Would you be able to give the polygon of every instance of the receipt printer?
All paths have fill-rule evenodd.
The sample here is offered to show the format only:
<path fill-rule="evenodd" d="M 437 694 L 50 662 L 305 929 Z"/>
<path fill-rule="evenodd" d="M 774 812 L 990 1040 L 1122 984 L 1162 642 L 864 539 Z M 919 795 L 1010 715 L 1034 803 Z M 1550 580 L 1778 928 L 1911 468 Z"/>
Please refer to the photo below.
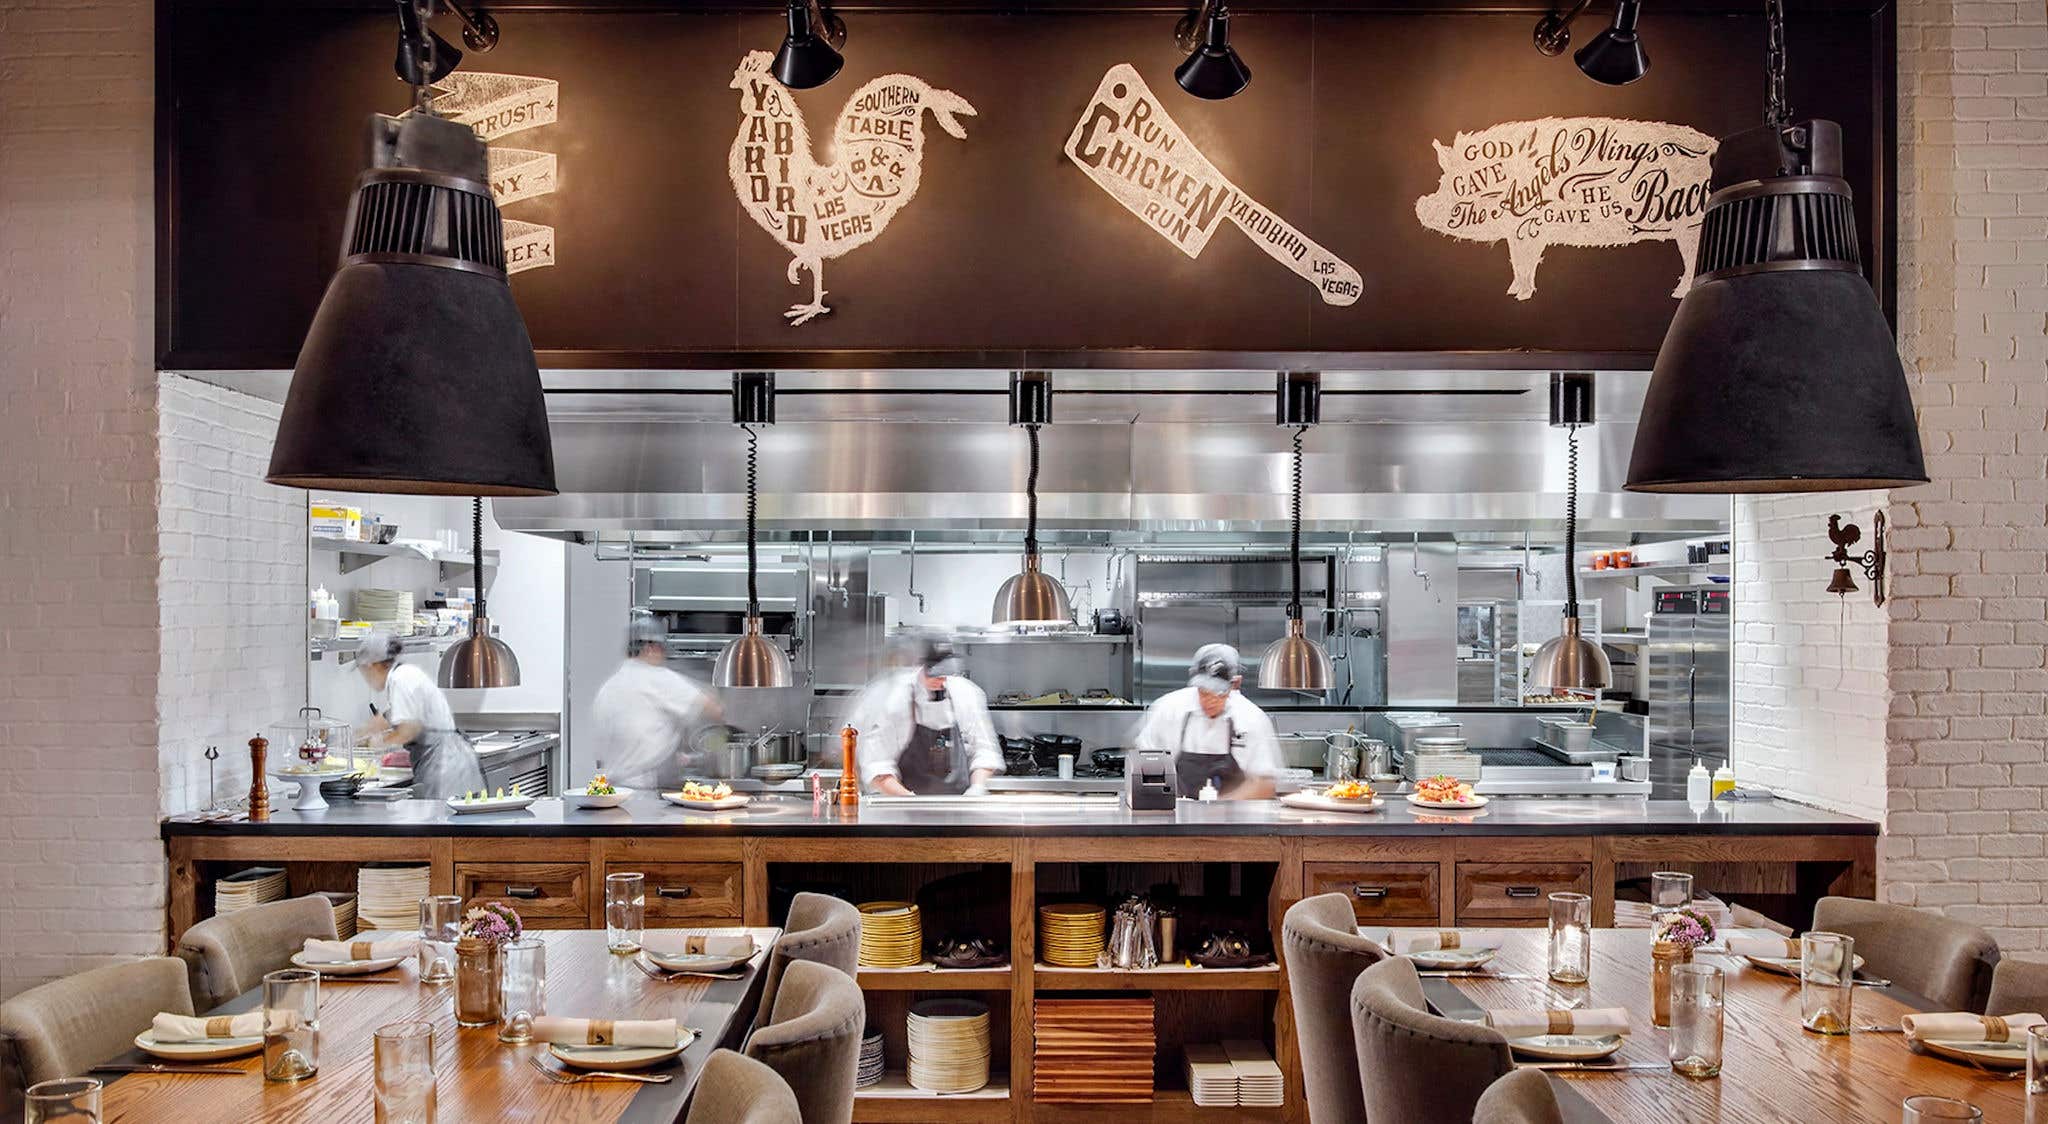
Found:
<path fill-rule="evenodd" d="M 1135 750 L 1128 755 L 1125 764 L 1125 805 L 1132 810 L 1173 810 L 1176 806 L 1177 789 L 1171 753 L 1163 750 Z"/>

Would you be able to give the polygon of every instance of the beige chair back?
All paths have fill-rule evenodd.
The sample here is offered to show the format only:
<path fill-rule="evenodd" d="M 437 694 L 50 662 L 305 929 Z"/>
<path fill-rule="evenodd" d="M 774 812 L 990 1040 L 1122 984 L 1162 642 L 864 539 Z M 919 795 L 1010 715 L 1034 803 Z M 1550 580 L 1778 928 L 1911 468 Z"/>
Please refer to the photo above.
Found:
<path fill-rule="evenodd" d="M 846 1124 L 851 1120 L 861 1040 L 865 1024 L 865 1005 L 862 992 L 852 976 L 818 962 L 794 961 L 787 968 L 768 1023 L 757 1027 L 746 1045 L 745 1055 L 769 1065 L 789 1086 L 798 1103 L 803 1124 Z"/>
<path fill-rule="evenodd" d="M 1565 1124 L 1561 1108 L 1547 1076 L 1539 1070 L 1519 1070 L 1497 1079 L 1480 1097 L 1473 1118 L 1473 1124 Z"/>
<path fill-rule="evenodd" d="M 825 964 L 851 976 L 857 972 L 861 916 L 854 904 L 828 895 L 803 892 L 795 894 L 782 932 L 770 952 L 756 1024 L 770 1018 L 787 965 L 800 960 Z"/>
<path fill-rule="evenodd" d="M 1339 1124 L 1366 1119 L 1350 1006 L 1351 986 L 1363 970 L 1384 958 L 1383 950 L 1358 934 L 1353 906 L 1346 894 L 1330 893 L 1302 900 L 1289 908 L 1284 916 L 1282 945 L 1310 1118 L 1314 1124 Z"/>
<path fill-rule="evenodd" d="M 1406 959 L 1390 958 L 1366 968 L 1351 988 L 1354 1029 L 1367 1120 L 1378 1124 L 1470 1120 L 1482 1093 L 1498 1078 L 1514 1070 L 1507 1040 L 1492 1028 L 1445 1019 L 1429 1012 L 1415 967 Z"/>
<path fill-rule="evenodd" d="M 730 1050 L 719 1049 L 710 1056 L 693 1093 L 685 1124 L 801 1124 L 802 1119 L 796 1096 L 778 1074 L 767 1065 Z"/>
<path fill-rule="evenodd" d="M 2048 1016 L 2048 963 L 2013 960 L 2000 960 L 1993 969 L 1986 1014 L 1999 1015 L 2030 1013 Z"/>
<path fill-rule="evenodd" d="M 19 1119 L 23 1088 L 46 1080 L 83 1075 L 90 1068 L 131 1049 L 134 1036 L 149 1028 L 158 1012 L 193 1014 L 185 964 L 173 956 L 151 958 L 94 969 L 29 989 L 0 1004 L 0 1119 Z"/>
<path fill-rule="evenodd" d="M 194 1005 L 199 1010 L 209 1010 L 259 985 L 263 974 L 290 966 L 290 957 L 302 949 L 307 938 L 331 940 L 338 936 L 331 902 L 320 895 L 261 904 L 205 920 L 187 930 L 179 940 L 176 954 L 188 964 Z"/>
<path fill-rule="evenodd" d="M 1842 933 L 1855 939 L 1855 953 L 1865 958 L 1864 974 L 1891 980 L 1896 986 L 1930 1000 L 1940 1010 L 1983 1012 L 1989 997 L 1992 971 L 2000 956 L 1996 942 L 1985 929 L 1910 907 L 1853 898 L 1825 897 L 1815 904 L 1813 929 Z"/>

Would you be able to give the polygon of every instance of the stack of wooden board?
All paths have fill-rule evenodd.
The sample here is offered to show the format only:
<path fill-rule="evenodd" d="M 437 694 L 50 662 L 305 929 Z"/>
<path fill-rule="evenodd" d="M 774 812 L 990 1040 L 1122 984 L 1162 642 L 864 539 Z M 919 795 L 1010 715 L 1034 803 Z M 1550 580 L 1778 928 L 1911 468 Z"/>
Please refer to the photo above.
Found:
<path fill-rule="evenodd" d="M 1153 1100 L 1155 1039 L 1153 998 L 1058 999 L 1039 998 L 1034 1007 L 1033 1096 L 1039 1102 L 1092 1103 L 1141 1103 Z"/>

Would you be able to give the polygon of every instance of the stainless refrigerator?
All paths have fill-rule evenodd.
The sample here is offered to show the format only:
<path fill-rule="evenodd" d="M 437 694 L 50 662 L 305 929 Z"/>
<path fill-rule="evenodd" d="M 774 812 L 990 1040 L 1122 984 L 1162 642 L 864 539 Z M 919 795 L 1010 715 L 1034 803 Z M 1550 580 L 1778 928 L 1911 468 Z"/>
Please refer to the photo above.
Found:
<path fill-rule="evenodd" d="M 1709 770 L 1726 762 L 1729 752 L 1731 697 L 1730 650 L 1731 595 L 1726 584 L 1663 587 L 1655 590 L 1647 637 L 1647 734 L 1658 783 L 1675 778 L 1682 793 L 1684 777 L 1696 755 Z"/>

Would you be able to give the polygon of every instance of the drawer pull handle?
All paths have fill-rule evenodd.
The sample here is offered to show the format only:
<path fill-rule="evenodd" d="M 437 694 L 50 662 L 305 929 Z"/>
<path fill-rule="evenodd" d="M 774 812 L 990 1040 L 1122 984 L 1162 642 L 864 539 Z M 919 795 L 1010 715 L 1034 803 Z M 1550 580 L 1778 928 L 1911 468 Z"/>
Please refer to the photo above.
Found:
<path fill-rule="evenodd" d="M 508 884 L 505 889 L 506 896 L 521 899 L 538 899 L 543 895 L 539 886 L 517 886 Z"/>
<path fill-rule="evenodd" d="M 1389 892 L 1387 888 L 1382 886 L 1360 886 L 1354 887 L 1357 898 L 1368 900 L 1382 900 L 1386 898 Z"/>
<path fill-rule="evenodd" d="M 1505 888 L 1505 896 L 1512 898 L 1535 898 L 1541 896 L 1541 890 L 1540 886 L 1512 885 Z"/>
<path fill-rule="evenodd" d="M 688 886 L 680 886 L 670 887 L 665 886 L 655 888 L 656 897 L 678 899 L 690 897 L 693 889 Z"/>

